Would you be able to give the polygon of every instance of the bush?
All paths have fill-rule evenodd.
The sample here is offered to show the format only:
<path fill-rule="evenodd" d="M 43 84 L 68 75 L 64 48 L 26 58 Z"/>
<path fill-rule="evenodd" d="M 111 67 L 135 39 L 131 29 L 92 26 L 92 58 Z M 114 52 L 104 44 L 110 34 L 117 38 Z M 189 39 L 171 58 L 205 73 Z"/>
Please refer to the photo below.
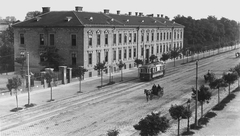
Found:
<path fill-rule="evenodd" d="M 160 117 L 160 113 L 153 113 L 152 111 L 151 115 L 147 115 L 147 117 L 144 117 L 146 118 L 140 120 L 139 123 L 133 126 L 136 130 L 140 130 L 141 131 L 140 134 L 142 136 L 152 136 L 157 135 L 161 130 L 161 132 L 165 132 L 170 125 L 169 124 L 169 120 L 165 117 Z"/>
<path fill-rule="evenodd" d="M 115 129 L 111 129 L 113 130 L 109 130 L 107 133 L 107 136 L 118 136 L 119 132 L 119 130 Z"/>

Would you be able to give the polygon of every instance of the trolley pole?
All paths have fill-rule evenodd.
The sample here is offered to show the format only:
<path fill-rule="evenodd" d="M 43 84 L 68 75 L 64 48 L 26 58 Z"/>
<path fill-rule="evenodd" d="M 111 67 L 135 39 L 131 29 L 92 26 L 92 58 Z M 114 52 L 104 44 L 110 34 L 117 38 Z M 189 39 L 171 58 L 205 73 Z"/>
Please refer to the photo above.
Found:
<path fill-rule="evenodd" d="M 199 126 L 198 125 L 197 111 L 198 95 L 198 89 L 197 85 L 198 77 L 198 59 L 196 62 L 196 95 L 195 108 L 195 127 Z"/>

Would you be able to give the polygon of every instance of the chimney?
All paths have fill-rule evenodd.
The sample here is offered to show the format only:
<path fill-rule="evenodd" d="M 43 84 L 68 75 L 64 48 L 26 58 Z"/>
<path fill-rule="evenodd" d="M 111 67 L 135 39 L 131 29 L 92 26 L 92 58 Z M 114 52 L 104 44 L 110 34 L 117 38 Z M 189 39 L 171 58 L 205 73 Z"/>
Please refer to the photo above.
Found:
<path fill-rule="evenodd" d="M 163 14 L 161 14 L 161 18 L 163 18 Z"/>
<path fill-rule="evenodd" d="M 157 14 L 157 17 L 160 17 L 160 14 Z"/>
<path fill-rule="evenodd" d="M 133 13 L 129 12 L 129 16 L 131 16 L 131 14 Z"/>
<path fill-rule="evenodd" d="M 143 16 L 143 13 L 141 12 L 140 11 L 139 16 Z"/>
<path fill-rule="evenodd" d="M 153 15 L 155 14 L 149 14 L 146 16 L 151 17 L 155 16 Z"/>
<path fill-rule="evenodd" d="M 109 14 L 109 9 L 104 9 L 104 13 L 107 14 Z"/>
<path fill-rule="evenodd" d="M 135 15 L 138 16 L 138 12 L 135 12 Z"/>
<path fill-rule="evenodd" d="M 76 12 L 81 12 L 83 8 L 84 7 L 76 6 L 75 9 Z"/>
<path fill-rule="evenodd" d="M 42 13 L 45 13 L 50 12 L 50 7 L 42 7 Z"/>
<path fill-rule="evenodd" d="M 117 10 L 117 14 L 119 15 L 120 14 L 120 10 Z"/>

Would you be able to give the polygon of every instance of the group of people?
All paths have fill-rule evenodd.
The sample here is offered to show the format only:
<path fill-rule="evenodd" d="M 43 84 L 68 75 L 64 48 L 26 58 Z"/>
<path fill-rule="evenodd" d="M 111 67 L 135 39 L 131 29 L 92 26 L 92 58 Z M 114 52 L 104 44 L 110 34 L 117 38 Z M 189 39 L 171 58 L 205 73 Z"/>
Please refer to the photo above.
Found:
<path fill-rule="evenodd" d="M 157 94 L 159 90 L 160 92 L 162 88 L 159 84 L 156 86 L 155 83 L 152 87 L 153 94 Z"/>

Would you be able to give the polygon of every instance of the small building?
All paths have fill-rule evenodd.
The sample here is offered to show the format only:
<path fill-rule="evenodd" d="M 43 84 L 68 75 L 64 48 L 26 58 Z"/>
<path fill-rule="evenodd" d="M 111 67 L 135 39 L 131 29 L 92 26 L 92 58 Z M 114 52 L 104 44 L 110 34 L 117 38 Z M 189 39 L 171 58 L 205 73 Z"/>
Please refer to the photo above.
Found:
<path fill-rule="evenodd" d="M 130 11 L 128 14 L 121 14 L 119 10 L 115 14 L 110 13 L 108 9 L 103 10 L 103 12 L 88 12 L 81 10 L 84 8 L 76 6 L 74 11 L 50 11 L 50 7 L 43 7 L 43 11 L 42 14 L 32 19 L 22 22 L 14 24 L 14 42 L 15 58 L 19 56 L 23 52 L 28 51 L 30 56 L 30 70 L 36 72 L 43 68 L 39 64 L 41 61 L 41 54 L 45 46 L 56 46 L 59 50 L 60 55 L 64 58 L 64 65 L 71 67 L 75 67 L 82 66 L 88 70 L 84 77 L 98 76 L 96 75 L 100 74 L 93 69 L 97 63 L 105 61 L 108 67 L 107 73 L 110 71 L 116 72 L 118 69 L 117 64 L 121 61 L 127 65 L 124 69 L 135 67 L 134 61 L 136 58 L 141 59 L 147 62 L 152 53 L 160 58 L 163 53 L 168 52 L 171 47 L 183 47 L 183 42 L 184 26 L 171 21 L 161 15 L 154 16 L 153 14 L 145 16 L 141 13 L 136 12 L 134 16 Z M 15 64 L 15 70 L 19 69 L 20 65 Z"/>

